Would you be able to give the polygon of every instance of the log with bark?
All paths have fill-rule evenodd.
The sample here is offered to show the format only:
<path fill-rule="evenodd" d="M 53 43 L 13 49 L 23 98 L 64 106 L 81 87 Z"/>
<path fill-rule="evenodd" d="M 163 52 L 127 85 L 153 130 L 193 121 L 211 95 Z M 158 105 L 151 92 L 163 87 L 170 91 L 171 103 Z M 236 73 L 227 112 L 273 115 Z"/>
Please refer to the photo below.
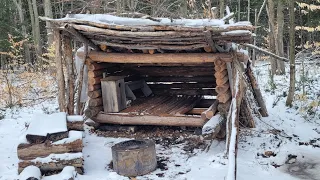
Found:
<path fill-rule="evenodd" d="M 18 165 L 18 171 L 19 173 L 23 171 L 26 167 L 30 166 L 34 166 L 38 167 L 41 171 L 43 173 L 55 171 L 61 171 L 64 167 L 68 166 L 72 166 L 76 168 L 82 168 L 83 166 L 83 154 L 81 153 L 66 153 L 64 154 L 52 154 L 44 158 L 39 158 L 32 160 L 24 160 L 19 162 Z"/>
<path fill-rule="evenodd" d="M 186 116 L 163 116 L 165 117 L 155 116 L 145 115 L 141 116 L 137 116 L 118 114 L 117 113 L 107 114 L 100 113 L 95 117 L 93 119 L 95 122 L 113 124 L 134 125 L 146 125 L 167 126 L 180 126 L 197 127 L 201 127 L 204 125 L 205 121 L 198 117 Z"/>
<path fill-rule="evenodd" d="M 103 106 L 99 106 L 95 107 L 88 107 L 84 112 L 84 113 L 87 118 L 91 118 L 96 116 L 99 112 L 103 111 Z"/>
<path fill-rule="evenodd" d="M 202 128 L 202 133 L 205 137 L 206 136 L 210 137 L 210 139 L 214 139 L 220 131 L 222 127 L 222 126 L 225 122 L 225 119 L 219 114 L 216 115 L 210 118 Z"/>
<path fill-rule="evenodd" d="M 103 101 L 101 97 L 99 98 L 89 99 L 88 104 L 90 107 L 95 107 L 103 105 Z"/>
<path fill-rule="evenodd" d="M 99 90 L 92 91 L 88 91 L 88 97 L 93 98 L 97 98 L 102 96 L 102 92 L 100 88 Z"/>
<path fill-rule="evenodd" d="M 210 119 L 214 116 L 217 111 L 217 109 L 219 102 L 217 101 L 215 101 L 209 108 L 201 113 L 201 117 L 203 120 Z"/>
<path fill-rule="evenodd" d="M 54 143 L 48 141 L 44 143 L 38 144 L 19 144 L 17 150 L 18 158 L 21 160 L 30 160 L 35 159 L 39 157 L 45 157 L 50 155 L 51 154 L 60 154 L 72 152 L 81 152 L 83 147 L 82 138 L 82 134 L 80 134 L 80 137 L 74 139 L 70 137 L 71 138 L 66 138 Z"/>

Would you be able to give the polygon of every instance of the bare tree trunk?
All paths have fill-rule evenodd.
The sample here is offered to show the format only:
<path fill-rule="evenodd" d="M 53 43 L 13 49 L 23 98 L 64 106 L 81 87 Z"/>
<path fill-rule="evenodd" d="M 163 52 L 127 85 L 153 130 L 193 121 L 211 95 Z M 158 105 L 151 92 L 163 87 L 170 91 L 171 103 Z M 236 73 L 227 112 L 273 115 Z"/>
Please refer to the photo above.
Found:
<path fill-rule="evenodd" d="M 35 36 L 35 41 L 37 56 L 38 63 L 40 63 L 40 67 L 42 67 L 42 47 L 41 43 L 42 45 L 40 38 L 40 29 L 39 18 L 38 18 L 39 16 L 37 6 L 37 2 L 36 0 L 32 0 L 32 5 L 34 14 Z"/>
<path fill-rule="evenodd" d="M 284 28 L 284 21 L 283 4 L 282 0 L 280 0 L 278 1 L 277 14 L 277 34 L 276 43 L 277 47 L 276 52 L 277 50 L 277 55 L 284 57 L 284 44 L 283 40 Z M 278 75 L 286 73 L 285 72 L 285 66 L 283 61 L 277 60 L 277 68 L 276 72 Z"/>
<path fill-rule="evenodd" d="M 27 0 L 28 4 L 28 6 L 30 17 L 31 22 L 32 32 L 33 39 L 37 39 L 35 37 L 35 24 L 34 19 L 35 21 L 34 14 L 31 0 Z"/>
<path fill-rule="evenodd" d="M 269 19 L 268 17 L 269 25 L 269 49 L 272 53 L 276 53 L 275 33 L 275 22 L 274 24 L 275 17 L 274 10 L 275 6 L 274 5 L 274 1 L 272 0 L 268 0 L 267 12 Z M 270 57 L 271 62 L 271 73 L 272 75 L 276 74 L 277 67 L 277 63 L 275 58 Z"/>
<path fill-rule="evenodd" d="M 53 17 L 52 7 L 51 0 L 44 0 L 44 6 L 45 16 L 50 18 L 54 18 Z M 48 42 L 46 43 L 48 43 L 48 47 L 50 47 L 52 45 L 53 41 L 53 35 L 51 27 L 51 23 L 47 21 L 46 22 Z"/>
<path fill-rule="evenodd" d="M 290 0 L 288 2 L 289 6 L 289 10 L 290 22 L 289 36 L 290 42 L 290 84 L 288 96 L 286 101 L 286 105 L 288 106 L 292 106 L 295 90 L 295 19 L 294 8 L 295 2 Z"/>
<path fill-rule="evenodd" d="M 241 19 L 241 0 L 238 0 L 238 21 L 242 20 Z"/>
<path fill-rule="evenodd" d="M 22 34 L 25 40 L 26 38 L 27 40 L 28 34 L 27 36 L 26 26 L 24 24 L 24 15 L 22 9 L 22 4 L 21 0 L 13 0 L 13 1 L 16 6 L 18 10 L 19 18 L 21 26 Z M 31 63 L 30 50 L 28 44 L 29 43 L 24 43 L 24 52 L 25 56 L 24 56 L 26 60 L 25 62 L 27 63 Z"/>
<path fill-rule="evenodd" d="M 250 4 L 250 0 L 248 0 L 248 4 L 247 9 L 248 12 L 247 17 L 248 15 L 247 20 L 250 21 L 250 8 L 251 8 Z"/>
<path fill-rule="evenodd" d="M 220 8 L 219 7 L 220 10 L 220 18 L 223 18 L 224 17 L 225 7 L 225 0 L 220 0 L 220 4 L 219 2 Z"/>
<path fill-rule="evenodd" d="M 67 68 L 66 67 L 67 75 L 67 111 L 69 115 L 73 115 L 74 113 L 74 107 L 75 83 L 74 78 L 75 80 L 74 65 L 72 50 L 71 39 L 69 36 L 64 36 L 63 41 L 64 52 L 65 56 L 65 60 Z"/>

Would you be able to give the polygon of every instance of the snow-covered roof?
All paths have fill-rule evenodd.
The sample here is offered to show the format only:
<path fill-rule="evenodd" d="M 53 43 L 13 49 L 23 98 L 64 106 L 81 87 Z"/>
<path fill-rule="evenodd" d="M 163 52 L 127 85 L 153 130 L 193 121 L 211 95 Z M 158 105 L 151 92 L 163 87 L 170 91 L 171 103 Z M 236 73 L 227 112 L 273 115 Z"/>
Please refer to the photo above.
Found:
<path fill-rule="evenodd" d="M 251 41 L 253 27 L 250 22 L 244 21 L 231 24 L 226 24 L 226 21 L 222 19 L 182 19 L 154 18 L 147 16 L 140 18 L 119 17 L 107 14 L 68 14 L 65 18 L 57 19 L 53 19 L 42 17 L 40 18 L 43 20 L 52 22 L 57 27 L 79 37 L 79 34 L 86 39 L 90 41 L 91 45 L 105 45 L 109 47 L 115 47 L 127 49 L 151 49 L 174 50 L 184 50 L 204 48 L 213 44 L 223 45 L 230 42 L 239 43 L 246 43 Z M 76 29 L 76 34 L 74 33 Z"/>

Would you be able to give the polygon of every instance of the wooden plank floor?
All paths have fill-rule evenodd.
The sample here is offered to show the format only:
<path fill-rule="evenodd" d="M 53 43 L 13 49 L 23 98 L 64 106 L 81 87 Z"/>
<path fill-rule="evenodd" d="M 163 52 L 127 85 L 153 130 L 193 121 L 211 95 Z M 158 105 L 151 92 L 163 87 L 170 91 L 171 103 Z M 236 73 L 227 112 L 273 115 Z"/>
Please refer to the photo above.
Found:
<path fill-rule="evenodd" d="M 130 106 L 119 113 L 125 113 L 133 115 L 145 115 L 166 116 L 170 116 L 183 115 L 187 112 L 191 110 L 200 101 L 202 97 L 200 96 L 184 96 L 180 97 L 174 96 L 154 96 L 152 97 L 140 98 L 136 100 Z"/>

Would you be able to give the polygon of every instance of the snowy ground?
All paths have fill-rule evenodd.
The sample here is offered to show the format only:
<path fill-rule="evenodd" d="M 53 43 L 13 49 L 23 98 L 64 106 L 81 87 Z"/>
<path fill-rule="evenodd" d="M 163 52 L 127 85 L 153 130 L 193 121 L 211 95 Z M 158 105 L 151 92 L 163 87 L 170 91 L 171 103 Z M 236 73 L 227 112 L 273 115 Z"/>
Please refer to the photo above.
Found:
<path fill-rule="evenodd" d="M 253 129 L 241 129 L 241 132 L 237 162 L 238 166 L 238 180 L 267 180 L 271 179 L 276 180 L 299 180 L 303 179 L 312 180 L 320 180 L 320 160 L 319 156 L 320 148 L 320 120 L 319 116 L 320 112 L 319 104 L 320 88 L 320 67 L 312 66 L 308 66 L 308 78 L 306 90 L 307 95 L 303 97 L 301 85 L 297 85 L 297 100 L 292 109 L 285 106 L 286 95 L 289 79 L 288 75 L 275 77 L 275 81 L 276 89 L 272 89 L 268 79 L 267 66 L 260 63 L 255 69 L 262 90 L 264 94 L 269 112 L 269 117 L 256 121 L 257 128 Z M 148 175 L 141 177 L 137 177 L 137 179 L 145 180 L 149 179 L 206 180 L 212 179 L 223 180 L 227 172 L 228 162 L 224 157 L 225 141 L 213 141 L 208 153 L 200 148 L 195 150 L 191 153 L 183 149 L 186 145 L 182 136 L 178 143 L 168 146 L 157 144 L 156 148 L 158 155 L 163 161 L 165 168 L 160 168 Z M 16 153 L 16 149 L 19 138 L 26 129 L 26 125 L 31 119 L 33 113 L 48 113 L 57 111 L 57 103 L 53 100 L 49 100 L 29 107 L 23 107 L 15 109 L 8 109 L 4 112 L 5 118 L 0 121 L 0 180 L 12 180 L 18 178 L 17 171 L 17 167 L 18 159 Z M 111 146 L 121 141 L 126 140 L 125 138 L 111 138 L 99 137 L 95 134 L 91 134 L 87 128 L 84 140 L 84 148 L 83 150 L 85 161 L 84 167 L 85 171 L 85 175 L 78 175 L 78 180 L 98 180 L 103 179 L 113 180 L 129 179 L 118 175 L 109 168 L 109 164 L 111 160 Z"/>

